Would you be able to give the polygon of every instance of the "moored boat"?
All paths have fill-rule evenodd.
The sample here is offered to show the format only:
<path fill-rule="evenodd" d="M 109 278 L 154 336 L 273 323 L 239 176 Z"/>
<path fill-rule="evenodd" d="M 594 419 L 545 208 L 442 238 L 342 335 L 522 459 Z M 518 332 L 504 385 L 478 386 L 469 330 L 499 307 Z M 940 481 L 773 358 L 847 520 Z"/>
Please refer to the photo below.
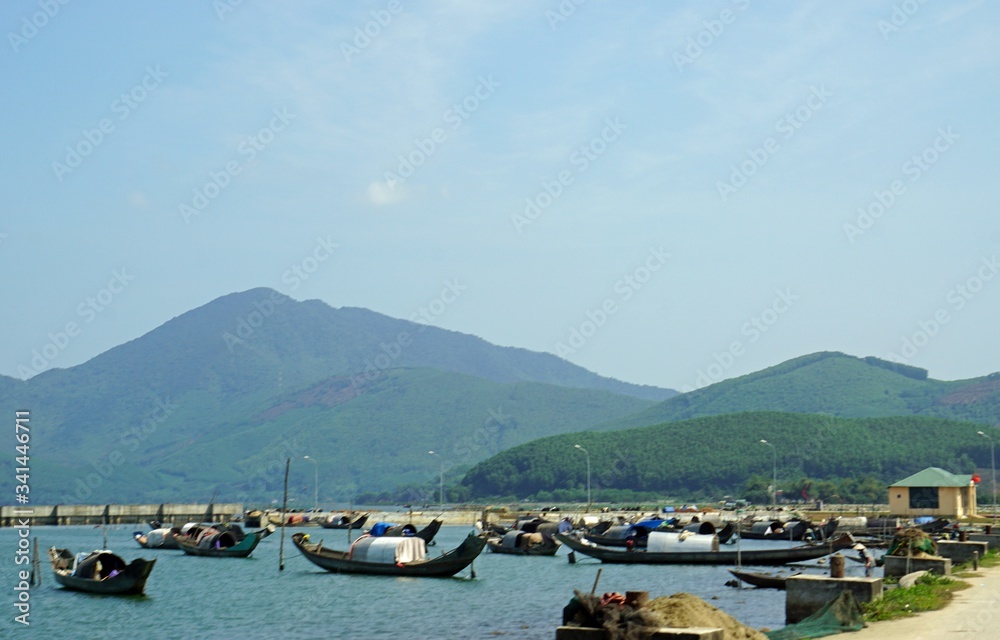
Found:
<path fill-rule="evenodd" d="M 96 550 L 88 554 L 82 553 L 75 556 L 67 549 L 51 547 L 48 551 L 55 579 L 66 588 L 90 593 L 110 595 L 142 595 L 148 578 L 156 561 L 139 558 L 127 563 L 124 559 L 108 550 Z"/>
<path fill-rule="evenodd" d="M 339 515 L 335 514 L 331 515 L 326 519 L 319 523 L 324 528 L 342 530 L 350 529 L 359 530 L 363 528 L 367 521 L 370 514 L 366 512 L 358 514 L 343 514 Z"/>
<path fill-rule="evenodd" d="M 141 547 L 151 549 L 181 549 L 176 540 L 175 535 L 180 533 L 182 529 L 175 527 L 159 527 L 145 533 L 138 531 L 133 532 L 133 538 Z"/>
<path fill-rule="evenodd" d="M 182 533 L 174 535 L 179 546 L 187 555 L 215 557 L 248 557 L 260 541 L 272 533 L 275 529 L 274 525 L 270 525 L 266 528 L 247 533 L 237 525 L 229 523 L 191 523 L 182 528 Z"/>
<path fill-rule="evenodd" d="M 739 580 L 758 588 L 769 588 L 781 590 L 786 590 L 786 578 L 796 575 L 800 573 L 791 574 L 791 576 L 786 576 L 730 569 L 729 572 Z"/>
<path fill-rule="evenodd" d="M 529 533 L 512 529 L 501 537 L 492 536 L 487 539 L 487 545 L 492 553 L 515 555 L 525 555 L 554 556 L 562 544 L 550 535 L 536 532 Z"/>
<path fill-rule="evenodd" d="M 486 543 L 485 536 L 471 534 L 456 548 L 436 557 L 429 557 L 426 553 L 426 543 L 420 538 L 413 536 L 401 537 L 397 536 L 383 537 L 362 536 L 345 552 L 324 547 L 322 542 L 310 543 L 308 534 L 296 533 L 292 537 L 293 543 L 307 559 L 323 569 L 336 573 L 396 576 L 427 577 L 451 577 L 468 567 L 482 551 Z"/>
<path fill-rule="evenodd" d="M 839 550 L 851 547 L 856 543 L 853 538 L 846 534 L 837 539 L 820 544 L 807 545 L 782 549 L 728 550 L 724 551 L 697 549 L 689 551 L 683 550 L 671 551 L 627 550 L 599 546 L 572 536 L 557 534 L 556 538 L 571 549 L 608 563 L 647 564 L 709 564 L 720 565 L 729 564 L 736 565 L 738 560 L 746 565 L 774 566 L 817 559 Z"/>

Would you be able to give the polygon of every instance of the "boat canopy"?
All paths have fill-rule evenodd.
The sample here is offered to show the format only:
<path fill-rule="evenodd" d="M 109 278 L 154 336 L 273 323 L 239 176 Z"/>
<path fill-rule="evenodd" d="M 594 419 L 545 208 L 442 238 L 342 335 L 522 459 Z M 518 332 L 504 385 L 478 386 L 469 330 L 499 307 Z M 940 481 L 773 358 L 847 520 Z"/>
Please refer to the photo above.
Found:
<path fill-rule="evenodd" d="M 668 532 L 654 531 L 649 534 L 647 546 L 647 552 L 715 552 L 719 549 L 718 537 L 714 535 L 706 535 L 689 532 Z"/>
<path fill-rule="evenodd" d="M 122 558 L 107 550 L 93 552 L 80 559 L 78 554 L 72 576 L 88 579 L 101 580 L 126 569 L 126 564 Z"/>
<path fill-rule="evenodd" d="M 359 538 L 351 545 L 349 558 L 353 560 L 364 562 L 387 564 L 398 564 L 424 560 L 426 556 L 426 544 L 423 539 L 414 536 L 404 537 L 375 537 L 368 535 Z"/>

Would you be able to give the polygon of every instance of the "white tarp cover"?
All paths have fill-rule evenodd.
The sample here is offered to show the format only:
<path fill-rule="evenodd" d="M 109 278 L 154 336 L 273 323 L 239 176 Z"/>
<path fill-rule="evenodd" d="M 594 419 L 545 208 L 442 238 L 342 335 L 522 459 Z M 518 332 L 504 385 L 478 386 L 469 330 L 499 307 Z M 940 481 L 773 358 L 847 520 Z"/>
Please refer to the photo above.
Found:
<path fill-rule="evenodd" d="M 690 532 L 682 532 L 681 533 L 654 531 L 649 534 L 647 545 L 647 552 L 705 552 L 718 551 L 718 537 L 714 535 L 697 534 Z"/>
<path fill-rule="evenodd" d="M 350 558 L 359 561 L 388 564 L 407 563 L 426 559 L 426 544 L 423 539 L 415 536 L 399 537 L 381 537 L 363 536 L 352 543 Z"/>

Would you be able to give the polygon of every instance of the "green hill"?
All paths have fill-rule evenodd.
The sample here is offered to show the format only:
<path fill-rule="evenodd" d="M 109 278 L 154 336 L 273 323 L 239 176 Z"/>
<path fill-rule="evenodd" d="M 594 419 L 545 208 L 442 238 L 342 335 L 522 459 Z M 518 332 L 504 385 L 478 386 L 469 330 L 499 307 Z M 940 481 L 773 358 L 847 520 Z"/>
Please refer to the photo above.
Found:
<path fill-rule="evenodd" d="M 859 358 L 836 352 L 822 352 L 800 357 L 754 373 L 721 382 L 667 399 L 637 414 L 614 422 L 612 428 L 626 428 L 714 415 L 751 411 L 775 411 L 822 414 L 834 416 L 861 417 L 923 415 L 992 424 L 1000 420 L 1000 373 L 965 381 L 943 381 L 928 379 L 926 370 L 888 362 L 874 357 Z"/>
<path fill-rule="evenodd" d="M 577 443 L 590 452 L 592 469 L 592 490 L 604 499 L 633 492 L 677 496 L 704 496 L 741 495 L 750 479 L 763 480 L 765 488 L 770 481 L 776 455 L 778 487 L 799 491 L 805 481 L 827 481 L 873 477 L 880 495 L 887 484 L 930 466 L 938 466 L 957 473 L 990 472 L 990 446 L 977 433 L 981 425 L 929 417 L 850 418 L 770 412 L 751 412 L 701 418 L 622 431 L 577 433 L 549 437 L 509 449 L 472 467 L 461 484 L 472 498 L 547 496 L 562 488 L 575 499 L 581 499 L 587 482 L 584 455 L 574 447 Z M 774 449 L 760 443 L 762 438 L 774 445 Z"/>
<path fill-rule="evenodd" d="M 469 465 L 511 444 L 609 421 L 640 410 L 675 392 L 606 379 L 551 355 L 495 346 L 475 337 L 392 318 L 361 309 L 335 309 L 317 301 L 298 302 L 264 288 L 226 296 L 176 318 L 142 336 L 72 368 L 46 371 L 26 381 L 0 377 L 0 405 L 32 412 L 32 497 L 34 503 L 121 502 L 206 500 L 218 487 L 220 499 L 271 500 L 281 485 L 284 458 L 295 458 L 293 481 L 312 490 L 313 466 L 300 460 L 305 454 L 318 461 L 324 500 L 348 499 L 359 490 L 373 491 L 435 476 L 440 462 L 451 468 Z M 0 491 L 11 489 L 12 471 L 0 479 Z M 426 454 L 430 448 L 443 453 L 438 462 Z M 490 420 L 504 422 L 500 428 L 482 426 Z"/>

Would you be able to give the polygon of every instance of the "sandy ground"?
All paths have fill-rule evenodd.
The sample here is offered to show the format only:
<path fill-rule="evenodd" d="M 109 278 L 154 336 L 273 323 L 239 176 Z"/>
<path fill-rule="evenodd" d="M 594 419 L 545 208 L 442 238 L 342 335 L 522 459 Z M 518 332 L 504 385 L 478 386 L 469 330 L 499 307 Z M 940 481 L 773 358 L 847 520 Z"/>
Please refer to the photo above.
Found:
<path fill-rule="evenodd" d="M 873 623 L 861 631 L 842 636 L 851 640 L 875 639 L 884 640 L 938 640 L 944 638 L 959 638 L 963 640 L 995 640 L 1000 637 L 1000 566 L 988 569 L 982 569 L 973 577 L 962 579 L 971 584 L 969 588 L 957 593 L 952 601 L 944 609 L 917 614 L 909 618 Z"/>

